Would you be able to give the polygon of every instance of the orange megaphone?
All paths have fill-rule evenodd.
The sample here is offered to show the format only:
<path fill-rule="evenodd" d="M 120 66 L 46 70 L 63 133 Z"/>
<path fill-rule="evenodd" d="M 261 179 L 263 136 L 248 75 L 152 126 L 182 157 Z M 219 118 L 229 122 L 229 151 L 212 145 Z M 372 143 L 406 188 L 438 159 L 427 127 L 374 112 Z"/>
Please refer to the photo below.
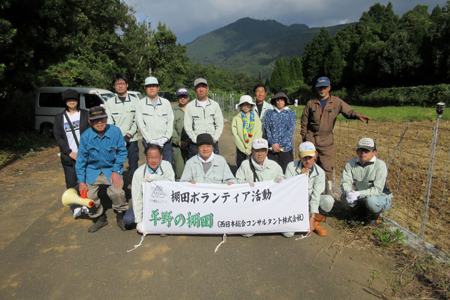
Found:
<path fill-rule="evenodd" d="M 93 200 L 87 198 L 87 191 L 85 190 L 83 191 L 81 196 L 79 196 L 76 190 L 72 188 L 66 190 L 62 196 L 61 200 L 63 205 L 67 207 L 74 204 L 88 207 L 90 208 L 94 206 L 95 204 Z"/>

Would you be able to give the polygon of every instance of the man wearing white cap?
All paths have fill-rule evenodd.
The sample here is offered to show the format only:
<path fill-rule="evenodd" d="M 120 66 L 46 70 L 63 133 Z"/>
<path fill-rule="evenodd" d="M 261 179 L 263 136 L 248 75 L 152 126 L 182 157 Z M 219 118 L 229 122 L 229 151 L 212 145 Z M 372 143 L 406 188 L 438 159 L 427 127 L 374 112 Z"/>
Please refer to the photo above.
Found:
<path fill-rule="evenodd" d="M 316 147 L 318 157 L 317 162 L 325 171 L 327 180 L 326 191 L 331 196 L 331 192 L 335 154 L 333 130 L 338 115 L 341 114 L 348 119 L 358 119 L 364 122 L 369 122 L 370 118 L 352 109 L 346 102 L 335 96 L 330 96 L 331 84 L 329 78 L 325 77 L 318 78 L 315 87 L 319 98 L 308 101 L 303 111 L 301 119 L 301 136 L 303 141 L 311 141 Z"/>
<path fill-rule="evenodd" d="M 280 182 L 283 178 L 283 172 L 281 167 L 274 161 L 268 159 L 268 143 L 266 139 L 258 138 L 253 142 L 252 147 L 250 159 L 243 161 L 240 167 L 237 171 L 236 175 L 236 179 L 241 183 L 248 182 L 259 182 L 273 180 L 277 178 Z"/>
<path fill-rule="evenodd" d="M 385 163 L 376 157 L 377 154 L 376 145 L 373 139 L 365 137 L 358 142 L 356 151 L 357 157 L 351 159 L 346 163 L 341 180 L 341 185 L 342 193 L 341 200 L 348 203 L 351 212 L 351 216 L 349 220 L 349 224 L 358 224 L 362 223 L 375 228 L 379 226 L 379 217 L 381 213 L 387 211 L 391 206 L 392 194 L 386 185 L 387 175 L 387 167 Z"/>
<path fill-rule="evenodd" d="M 218 141 L 223 131 L 223 116 L 219 104 L 211 99 L 208 98 L 209 87 L 205 78 L 197 78 L 194 82 L 194 89 L 197 95 L 196 99 L 187 105 L 185 113 L 184 125 L 186 132 L 191 140 L 191 144 L 188 150 L 189 152 L 189 157 L 193 157 L 198 153 L 197 140 L 197 136 L 203 133 L 207 133 L 212 136 L 214 143 L 214 153 L 219 154 Z"/>
<path fill-rule="evenodd" d="M 174 117 L 171 105 L 167 99 L 159 97 L 158 94 L 160 87 L 158 80 L 154 77 L 147 77 L 144 84 L 147 97 L 140 100 L 136 105 L 136 118 L 138 127 L 142 135 L 142 141 L 145 148 L 148 143 L 159 145 L 163 150 L 163 159 L 173 164 L 174 156 L 171 141 L 173 130 L 173 123 Z"/>
<path fill-rule="evenodd" d="M 310 222 L 310 230 L 315 232 L 320 236 L 326 236 L 328 231 L 319 224 L 325 220 L 325 216 L 319 213 L 319 209 L 326 213 L 331 211 L 334 204 L 334 200 L 332 196 L 328 195 L 321 195 L 325 190 L 326 181 L 324 170 L 316 164 L 317 154 L 315 147 L 311 142 L 304 142 L 299 147 L 299 160 L 297 160 L 288 164 L 286 172 L 286 179 L 301 174 L 308 174 L 309 178 L 308 192 L 309 198 Z"/>
<path fill-rule="evenodd" d="M 241 183 L 247 182 L 252 187 L 254 186 L 254 182 L 258 182 L 274 180 L 275 182 L 280 183 L 284 178 L 282 168 L 275 161 L 268 159 L 269 144 L 267 140 L 261 138 L 254 140 L 252 147 L 252 154 L 250 159 L 243 161 L 236 174 L 236 179 Z M 255 234 L 244 234 L 241 236 L 248 238 Z M 282 233 L 286 237 L 294 236 L 289 233 Z"/>
<path fill-rule="evenodd" d="M 242 95 L 236 108 L 239 112 L 233 119 L 231 126 L 232 136 L 236 146 L 236 164 L 238 169 L 244 160 L 248 159 L 252 152 L 252 145 L 255 140 L 262 137 L 262 127 L 261 122 L 256 112 L 251 110 L 255 105 L 252 100 L 252 97 L 248 95 Z"/>

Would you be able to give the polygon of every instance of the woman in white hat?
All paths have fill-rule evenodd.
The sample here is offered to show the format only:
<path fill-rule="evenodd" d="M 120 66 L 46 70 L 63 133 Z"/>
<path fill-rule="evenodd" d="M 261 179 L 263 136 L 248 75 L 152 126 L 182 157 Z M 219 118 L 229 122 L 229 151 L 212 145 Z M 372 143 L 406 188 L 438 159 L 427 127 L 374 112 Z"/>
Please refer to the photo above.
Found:
<path fill-rule="evenodd" d="M 235 108 L 240 112 L 233 118 L 231 127 L 233 139 L 236 145 L 236 164 L 239 169 L 241 163 L 251 155 L 252 145 L 254 140 L 262 137 L 262 127 L 261 122 L 257 114 L 252 110 L 255 105 L 250 95 L 243 95 Z"/>

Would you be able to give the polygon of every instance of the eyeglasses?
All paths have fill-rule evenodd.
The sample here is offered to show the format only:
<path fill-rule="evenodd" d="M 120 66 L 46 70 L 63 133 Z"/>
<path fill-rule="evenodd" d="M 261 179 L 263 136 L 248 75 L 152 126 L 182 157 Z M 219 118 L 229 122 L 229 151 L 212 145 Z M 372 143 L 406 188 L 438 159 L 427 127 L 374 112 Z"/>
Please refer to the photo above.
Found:
<path fill-rule="evenodd" d="M 100 123 L 105 123 L 107 122 L 107 118 L 99 118 L 101 119 L 97 119 L 91 120 L 91 123 L 98 123 L 102 122 Z"/>
<path fill-rule="evenodd" d="M 126 84 L 126 82 L 117 82 L 116 81 L 115 86 L 125 86 Z"/>

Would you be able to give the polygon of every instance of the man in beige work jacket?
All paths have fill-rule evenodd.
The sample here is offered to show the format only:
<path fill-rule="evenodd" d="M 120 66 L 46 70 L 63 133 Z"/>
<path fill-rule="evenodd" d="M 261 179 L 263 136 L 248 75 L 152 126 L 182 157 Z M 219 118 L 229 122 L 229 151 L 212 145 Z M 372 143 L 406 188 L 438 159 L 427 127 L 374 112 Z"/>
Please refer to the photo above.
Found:
<path fill-rule="evenodd" d="M 205 133 L 212 135 L 214 143 L 214 153 L 219 155 L 218 141 L 223 131 L 224 122 L 223 121 L 223 116 L 219 104 L 211 99 L 208 98 L 209 87 L 205 78 L 197 78 L 194 82 L 194 88 L 197 98 L 188 104 L 185 111 L 184 126 L 186 132 L 191 140 L 191 143 L 188 150 L 190 158 L 198 154 L 197 136 L 200 134 Z"/>

